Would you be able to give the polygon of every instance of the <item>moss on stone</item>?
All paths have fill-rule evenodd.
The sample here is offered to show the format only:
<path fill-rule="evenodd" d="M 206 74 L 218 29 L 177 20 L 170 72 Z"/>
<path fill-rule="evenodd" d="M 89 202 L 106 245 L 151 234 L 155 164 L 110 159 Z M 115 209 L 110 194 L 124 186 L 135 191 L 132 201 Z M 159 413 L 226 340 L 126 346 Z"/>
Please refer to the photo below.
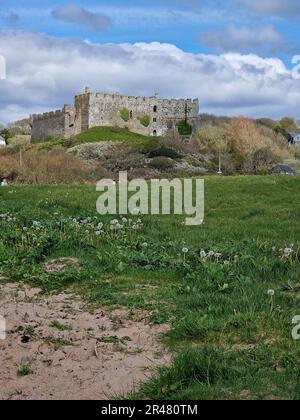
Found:
<path fill-rule="evenodd" d="M 124 107 L 124 109 L 123 107 L 120 111 L 120 115 L 124 122 L 128 122 L 130 118 L 130 111 L 128 109 Z"/>
<path fill-rule="evenodd" d="M 142 116 L 138 117 L 139 122 L 145 127 L 149 127 L 150 123 L 150 117 L 147 115 Z"/>

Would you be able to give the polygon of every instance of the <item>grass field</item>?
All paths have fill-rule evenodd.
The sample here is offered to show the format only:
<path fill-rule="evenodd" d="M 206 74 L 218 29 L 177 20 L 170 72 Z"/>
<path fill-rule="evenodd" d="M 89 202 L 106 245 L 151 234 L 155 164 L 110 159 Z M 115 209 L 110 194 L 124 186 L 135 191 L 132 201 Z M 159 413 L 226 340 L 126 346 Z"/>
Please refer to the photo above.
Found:
<path fill-rule="evenodd" d="M 170 323 L 171 327 L 165 339 L 175 356 L 172 365 L 159 371 L 133 398 L 182 399 L 262 399 L 298 399 L 300 395 L 300 342 L 292 340 L 292 318 L 300 313 L 300 244 L 300 185 L 298 177 L 248 177 L 220 178 L 206 178 L 206 212 L 204 225 L 197 227 L 187 227 L 182 224 L 183 216 L 133 217 L 131 221 L 119 220 L 121 226 L 109 223 L 113 217 L 99 217 L 94 209 L 98 193 L 91 186 L 14 186 L 0 189 L 0 274 L 12 280 L 23 281 L 43 288 L 45 292 L 64 289 L 72 285 L 92 304 L 142 308 L 150 313 L 152 323 Z M 79 258 L 81 266 L 80 272 L 74 267 L 62 273 L 45 273 L 44 262 L 67 256 Z"/>

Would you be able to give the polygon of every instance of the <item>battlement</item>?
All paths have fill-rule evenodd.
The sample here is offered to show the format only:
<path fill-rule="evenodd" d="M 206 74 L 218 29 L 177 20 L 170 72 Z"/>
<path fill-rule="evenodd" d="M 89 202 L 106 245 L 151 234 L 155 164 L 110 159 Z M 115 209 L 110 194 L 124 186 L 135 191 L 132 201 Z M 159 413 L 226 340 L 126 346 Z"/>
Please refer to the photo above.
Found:
<path fill-rule="evenodd" d="M 92 97 L 100 100 L 102 99 L 106 101 L 123 100 L 127 100 L 140 102 L 140 101 L 144 102 L 148 102 L 157 101 L 158 103 L 173 104 L 184 103 L 188 103 L 192 104 L 199 103 L 198 99 L 185 98 L 171 99 L 165 98 L 161 98 L 156 95 L 147 97 L 145 96 L 141 96 L 125 95 L 118 93 L 109 93 L 97 92 L 95 93 L 89 92 L 74 96 L 76 100 L 86 100 Z"/>
<path fill-rule="evenodd" d="M 55 110 L 57 111 L 53 111 L 41 114 L 33 114 L 32 117 L 33 121 L 37 120 L 41 120 L 46 119 L 55 118 L 64 114 L 64 111 L 62 110 Z"/>
<path fill-rule="evenodd" d="M 152 101 L 154 100 L 160 102 L 170 103 L 187 102 L 192 103 L 199 102 L 199 100 L 198 99 L 194 99 L 188 98 L 189 99 L 182 98 L 174 99 L 160 98 L 160 97 L 156 95 L 147 97 L 145 96 L 141 96 L 123 95 L 119 93 L 104 93 L 98 92 L 96 93 L 92 93 L 88 92 L 90 93 L 86 93 L 79 95 L 75 96 L 78 97 L 85 97 L 94 96 L 99 99 L 108 99 L 112 100 L 119 99 L 126 100 L 126 99 L 130 100 L 143 101 Z"/>
<path fill-rule="evenodd" d="M 62 109 L 52 111 L 40 114 L 33 114 L 32 113 L 31 118 L 33 121 L 38 120 L 48 119 L 60 117 L 64 116 L 66 112 L 70 111 L 74 108 L 69 105 L 65 105 Z"/>

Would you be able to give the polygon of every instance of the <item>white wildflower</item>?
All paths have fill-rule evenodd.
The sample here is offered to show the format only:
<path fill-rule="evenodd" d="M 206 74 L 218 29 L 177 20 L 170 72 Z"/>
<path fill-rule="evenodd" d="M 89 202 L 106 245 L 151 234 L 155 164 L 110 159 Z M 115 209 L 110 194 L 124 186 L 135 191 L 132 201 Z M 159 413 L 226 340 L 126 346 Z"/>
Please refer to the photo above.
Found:
<path fill-rule="evenodd" d="M 284 249 L 284 257 L 288 258 L 289 257 L 293 254 L 293 250 L 292 248 L 288 248 L 288 247 Z"/>
<path fill-rule="evenodd" d="M 206 252 L 203 250 L 201 250 L 200 255 L 201 259 L 205 259 L 207 256 Z"/>

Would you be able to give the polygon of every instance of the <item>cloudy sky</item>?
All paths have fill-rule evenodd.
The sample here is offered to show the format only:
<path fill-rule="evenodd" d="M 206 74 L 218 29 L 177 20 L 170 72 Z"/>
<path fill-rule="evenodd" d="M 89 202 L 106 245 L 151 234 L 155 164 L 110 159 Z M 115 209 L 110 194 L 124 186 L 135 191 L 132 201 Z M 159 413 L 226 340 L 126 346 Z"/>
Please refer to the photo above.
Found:
<path fill-rule="evenodd" d="M 157 92 L 162 97 L 199 97 L 201 105 L 201 112 L 229 115 L 266 116 L 278 118 L 287 115 L 299 118 L 300 92 L 300 45 L 300 0 L 98 0 L 74 1 L 0 0 L 0 55 L 6 59 L 6 79 L 0 79 L 0 124 L 31 114 L 61 107 L 65 103 L 72 103 L 74 94 L 80 93 L 87 84 L 94 91 L 117 92 L 136 95 L 152 95 Z"/>

